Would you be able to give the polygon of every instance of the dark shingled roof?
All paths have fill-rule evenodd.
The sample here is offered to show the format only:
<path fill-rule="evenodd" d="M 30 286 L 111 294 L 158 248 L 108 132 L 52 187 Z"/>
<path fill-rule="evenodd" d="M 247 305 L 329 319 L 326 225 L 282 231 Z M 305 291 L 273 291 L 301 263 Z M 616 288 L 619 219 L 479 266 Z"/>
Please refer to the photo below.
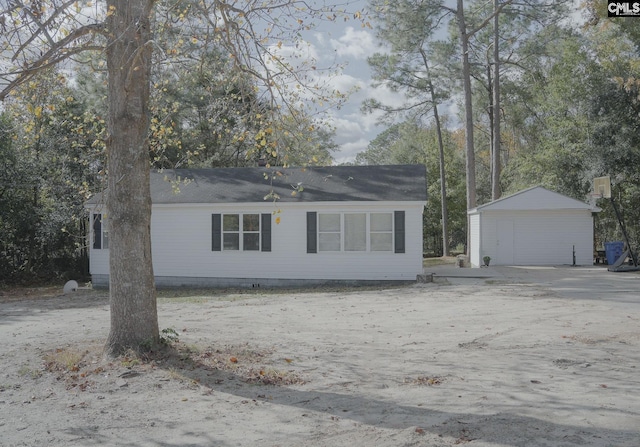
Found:
<path fill-rule="evenodd" d="M 373 201 L 427 201 L 426 170 L 423 165 L 385 165 L 383 166 L 359 166 L 299 167 L 281 168 L 277 167 L 193 169 L 165 170 L 151 173 L 151 196 L 153 204 L 202 203 L 227 203 L 260 202 L 276 199 L 282 202 Z M 88 203 L 101 203 L 101 194 L 93 197 Z"/>

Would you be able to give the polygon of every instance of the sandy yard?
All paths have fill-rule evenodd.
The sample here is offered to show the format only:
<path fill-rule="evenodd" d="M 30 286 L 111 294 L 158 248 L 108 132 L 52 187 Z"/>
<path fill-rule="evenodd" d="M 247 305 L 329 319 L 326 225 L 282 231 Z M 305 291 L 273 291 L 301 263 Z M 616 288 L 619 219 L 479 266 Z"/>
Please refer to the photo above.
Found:
<path fill-rule="evenodd" d="M 145 360 L 130 355 L 116 360 L 104 359 L 100 350 L 109 330 L 108 294 L 98 291 L 82 291 L 63 296 L 57 291 L 34 291 L 29 295 L 4 292 L 0 298 L 0 446 L 444 446 L 640 446 L 640 274 L 610 273 L 600 268 L 515 268 L 461 269 L 433 267 L 437 282 L 396 288 L 299 291 L 223 292 L 162 292 L 159 302 L 160 329 L 173 329 L 180 339 L 167 352 Z"/>

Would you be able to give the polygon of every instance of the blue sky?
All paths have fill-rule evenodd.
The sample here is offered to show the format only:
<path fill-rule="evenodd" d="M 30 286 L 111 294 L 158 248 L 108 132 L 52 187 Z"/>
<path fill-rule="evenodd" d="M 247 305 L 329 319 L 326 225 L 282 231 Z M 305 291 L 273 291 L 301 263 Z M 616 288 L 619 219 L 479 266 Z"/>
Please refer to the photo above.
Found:
<path fill-rule="evenodd" d="M 363 101 L 374 94 L 370 80 L 371 73 L 366 59 L 379 50 L 371 30 L 361 28 L 356 24 L 347 24 L 341 28 L 336 27 L 335 31 L 327 34 L 315 33 L 316 43 L 320 52 L 333 55 L 339 60 L 347 64 L 342 74 L 334 78 L 333 84 L 342 92 L 358 89 L 350 95 L 348 100 L 340 110 L 331 110 L 330 115 L 336 130 L 336 141 L 340 147 L 334 155 L 336 162 L 352 161 L 356 154 L 366 149 L 369 142 L 383 129 L 376 125 L 376 115 L 364 114 L 359 110 Z"/>
<path fill-rule="evenodd" d="M 367 61 L 368 57 L 381 50 L 381 45 L 376 41 L 373 29 L 361 27 L 360 21 L 340 21 L 324 23 L 306 37 L 312 54 L 318 59 L 319 65 L 325 66 L 334 62 L 346 64 L 342 73 L 328 76 L 326 81 L 333 87 L 342 92 L 354 91 L 346 102 L 339 110 L 334 108 L 329 110 L 330 121 L 335 128 L 336 134 L 335 140 L 339 147 L 333 155 L 336 163 L 353 161 L 357 153 L 365 150 L 371 140 L 384 130 L 385 126 L 376 126 L 376 115 L 364 114 L 360 111 L 361 104 L 366 98 L 373 97 L 388 102 L 401 99 L 384 88 L 372 89 L 371 84 L 371 73 Z M 367 2 L 357 2 L 364 8 Z"/>

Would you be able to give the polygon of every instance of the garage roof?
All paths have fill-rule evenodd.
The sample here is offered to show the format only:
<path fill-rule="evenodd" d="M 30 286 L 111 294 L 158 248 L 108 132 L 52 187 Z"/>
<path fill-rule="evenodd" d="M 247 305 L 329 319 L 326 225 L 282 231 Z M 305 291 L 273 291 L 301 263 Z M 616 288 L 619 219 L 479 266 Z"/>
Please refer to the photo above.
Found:
<path fill-rule="evenodd" d="M 537 186 L 521 191 L 512 195 L 504 197 L 489 203 L 479 206 L 474 209 L 468 211 L 469 215 L 485 211 L 520 211 L 543 210 L 589 210 L 593 212 L 598 212 L 602 210 L 597 207 L 549 190 L 541 186 Z"/>

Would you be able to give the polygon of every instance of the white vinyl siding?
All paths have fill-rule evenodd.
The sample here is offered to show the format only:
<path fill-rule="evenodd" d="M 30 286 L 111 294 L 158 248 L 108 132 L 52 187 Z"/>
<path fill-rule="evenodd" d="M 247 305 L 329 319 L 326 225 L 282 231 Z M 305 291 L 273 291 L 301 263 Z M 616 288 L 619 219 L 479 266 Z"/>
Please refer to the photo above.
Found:
<path fill-rule="evenodd" d="M 470 262 L 472 266 L 480 266 L 482 261 L 483 256 L 489 255 L 488 253 L 484 254 L 484 248 L 482 244 L 483 240 L 481 236 L 480 214 L 475 214 L 470 216 L 469 215 L 470 237 L 471 243 L 469 252 L 470 254 Z"/>
<path fill-rule="evenodd" d="M 327 202 L 306 204 L 270 203 L 171 205 L 153 205 L 151 228 L 154 274 L 159 278 L 253 278 L 304 280 L 415 280 L 417 274 L 422 274 L 422 215 L 424 202 L 390 203 Z M 343 216 L 347 214 L 382 214 L 393 217 L 394 210 L 405 210 L 406 253 L 396 253 L 392 250 L 382 251 L 321 251 L 311 254 L 307 253 L 307 211 L 316 211 L 318 216 L 325 214 Z M 248 209 L 253 214 L 267 214 L 269 218 L 278 210 L 279 223 L 271 222 L 271 251 L 212 251 L 212 214 L 246 214 Z M 93 251 L 91 256 L 92 274 L 108 274 L 108 262 L 101 263 Z M 381 230 L 380 234 L 392 234 Z M 386 236 L 388 248 L 390 236 Z"/>
<path fill-rule="evenodd" d="M 89 240 L 89 248 L 90 252 L 89 261 L 89 270 L 91 274 L 108 275 L 109 268 L 108 231 L 106 234 L 106 242 L 105 239 L 105 234 L 103 231 L 103 224 L 106 224 L 107 219 L 105 218 L 103 213 L 95 212 L 91 212 L 89 215 L 89 230 L 87 236 Z M 96 223 L 98 223 L 97 228 L 96 227 Z M 100 248 L 95 247 L 100 246 Z"/>

